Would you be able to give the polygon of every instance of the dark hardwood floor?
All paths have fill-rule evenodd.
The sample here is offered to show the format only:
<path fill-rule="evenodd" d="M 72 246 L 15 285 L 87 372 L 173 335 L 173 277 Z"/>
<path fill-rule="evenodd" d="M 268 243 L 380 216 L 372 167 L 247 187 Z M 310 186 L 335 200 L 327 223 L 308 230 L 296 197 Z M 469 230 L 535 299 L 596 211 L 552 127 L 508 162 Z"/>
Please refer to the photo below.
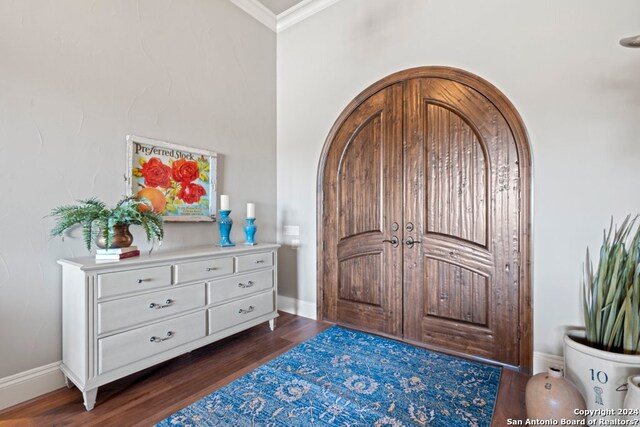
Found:
<path fill-rule="evenodd" d="M 68 389 L 64 388 L 4 410 L 0 412 L 0 426 L 150 426 L 205 396 L 329 327 L 329 323 L 316 321 L 281 312 L 275 331 L 271 332 L 266 323 L 154 367 L 104 386 L 99 389 L 95 408 L 88 413 L 84 408 L 81 394 L 76 388 Z M 524 392 L 528 376 L 504 368 L 492 426 L 507 426 L 507 419 L 525 419 Z"/>

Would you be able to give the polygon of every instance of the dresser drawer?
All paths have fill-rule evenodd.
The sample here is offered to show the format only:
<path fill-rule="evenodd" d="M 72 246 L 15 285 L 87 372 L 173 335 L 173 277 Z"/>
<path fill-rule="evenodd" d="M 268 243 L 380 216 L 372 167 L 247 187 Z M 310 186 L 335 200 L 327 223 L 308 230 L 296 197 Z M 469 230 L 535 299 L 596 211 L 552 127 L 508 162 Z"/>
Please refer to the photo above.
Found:
<path fill-rule="evenodd" d="M 248 321 L 272 312 L 275 310 L 274 303 L 274 292 L 271 291 L 215 307 L 208 310 L 209 330 L 209 334 L 211 334 Z"/>
<path fill-rule="evenodd" d="M 207 304 L 216 304 L 228 300 L 252 294 L 258 292 L 267 290 L 273 287 L 273 270 L 267 270 L 249 274 L 240 275 L 214 281 L 207 284 Z"/>
<path fill-rule="evenodd" d="M 137 269 L 111 273 L 98 274 L 97 278 L 98 298 L 103 298 L 152 289 L 171 285 L 171 265 Z"/>
<path fill-rule="evenodd" d="M 192 309 L 204 306 L 205 298 L 204 284 L 159 291 L 143 295 L 105 302 L 98 304 L 98 335 L 141 323 L 160 319 L 164 317 Z"/>
<path fill-rule="evenodd" d="M 145 358 L 150 357 L 200 338 L 205 336 L 206 322 L 203 310 L 202 311 L 129 331 L 98 340 L 98 358 L 99 374 L 107 372 Z"/>
<path fill-rule="evenodd" d="M 224 258 L 217 258 L 194 262 L 176 264 L 175 268 L 176 274 L 176 283 L 183 283 L 200 280 L 205 280 L 222 276 L 228 275 L 233 273 L 233 257 L 226 257 Z"/>
<path fill-rule="evenodd" d="M 248 255 L 244 255 L 236 257 L 236 272 L 242 272 L 266 267 L 273 266 L 273 252 L 266 252 L 262 253 Z"/>

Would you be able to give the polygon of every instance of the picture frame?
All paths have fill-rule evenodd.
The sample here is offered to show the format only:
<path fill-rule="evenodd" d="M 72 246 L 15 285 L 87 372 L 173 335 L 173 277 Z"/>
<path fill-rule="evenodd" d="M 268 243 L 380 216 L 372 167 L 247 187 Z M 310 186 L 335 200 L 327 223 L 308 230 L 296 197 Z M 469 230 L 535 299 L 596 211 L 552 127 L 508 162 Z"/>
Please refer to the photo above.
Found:
<path fill-rule="evenodd" d="M 216 220 L 216 209 L 217 153 L 209 150 L 199 149 L 134 135 L 127 135 L 127 171 L 126 175 L 128 195 L 138 195 L 146 198 L 153 204 L 154 210 L 162 214 L 164 220 L 174 222 L 194 222 L 199 221 L 212 222 Z"/>

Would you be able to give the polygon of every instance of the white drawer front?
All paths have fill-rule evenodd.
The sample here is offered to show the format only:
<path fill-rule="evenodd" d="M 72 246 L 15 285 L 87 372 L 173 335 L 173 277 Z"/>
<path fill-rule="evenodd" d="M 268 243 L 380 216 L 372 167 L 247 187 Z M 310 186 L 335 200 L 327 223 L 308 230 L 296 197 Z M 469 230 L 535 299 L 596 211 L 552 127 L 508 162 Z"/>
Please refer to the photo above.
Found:
<path fill-rule="evenodd" d="M 205 298 L 204 283 L 191 286 L 166 290 L 102 303 L 98 303 L 98 334 L 114 331 L 121 328 L 159 319 L 191 309 L 204 306 Z"/>
<path fill-rule="evenodd" d="M 234 276 L 230 278 L 222 279 L 211 282 L 207 284 L 207 304 L 213 304 L 267 290 L 273 288 L 273 270 L 267 270 L 249 274 Z"/>
<path fill-rule="evenodd" d="M 171 265 L 146 268 L 110 273 L 99 274 L 97 279 L 98 283 L 98 298 L 103 298 L 152 289 L 171 285 Z"/>
<path fill-rule="evenodd" d="M 274 292 L 267 292 L 236 301 L 225 304 L 209 309 L 209 334 L 214 333 L 256 318 L 274 311 Z"/>
<path fill-rule="evenodd" d="M 176 264 L 176 279 L 177 283 L 183 283 L 200 280 L 205 280 L 231 274 L 233 273 L 233 257 L 226 257 L 224 258 L 217 258 L 201 261 Z"/>
<path fill-rule="evenodd" d="M 137 361 L 163 352 L 203 337 L 206 335 L 206 320 L 202 311 L 122 333 L 98 340 L 99 375 Z"/>
<path fill-rule="evenodd" d="M 273 266 L 273 252 L 266 252 L 264 253 L 255 254 L 249 255 L 244 255 L 236 257 L 237 267 L 237 271 L 240 272 L 252 270 L 267 267 Z"/>

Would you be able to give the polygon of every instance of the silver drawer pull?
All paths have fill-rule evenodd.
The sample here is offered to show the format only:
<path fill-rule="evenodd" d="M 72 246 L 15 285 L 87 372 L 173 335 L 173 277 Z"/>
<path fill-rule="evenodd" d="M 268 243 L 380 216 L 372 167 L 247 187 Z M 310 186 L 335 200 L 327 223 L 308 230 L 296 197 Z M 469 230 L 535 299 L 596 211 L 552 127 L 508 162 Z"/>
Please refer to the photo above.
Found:
<path fill-rule="evenodd" d="M 150 342 L 154 342 L 159 343 L 167 340 L 173 337 L 174 333 L 175 332 L 170 331 L 169 330 L 164 338 L 153 336 L 150 338 Z"/>
<path fill-rule="evenodd" d="M 256 264 L 260 264 L 266 262 L 263 260 L 256 260 L 255 262 Z"/>
<path fill-rule="evenodd" d="M 238 287 L 243 288 L 249 288 L 253 286 L 254 286 L 255 283 L 252 281 L 248 281 L 248 283 L 246 284 L 242 283 L 238 283 Z"/>
<path fill-rule="evenodd" d="M 249 306 L 248 309 L 239 309 L 238 313 L 241 314 L 247 314 L 253 311 L 254 311 L 255 307 L 253 306 Z"/>
<path fill-rule="evenodd" d="M 137 283 L 141 284 L 142 283 L 147 281 L 151 281 L 152 280 L 147 278 L 147 279 L 138 278 L 140 279 L 137 279 Z"/>
<path fill-rule="evenodd" d="M 208 272 L 218 270 L 218 268 L 216 267 L 210 267 L 206 268 L 206 272 L 207 270 Z"/>
<path fill-rule="evenodd" d="M 164 304 L 151 303 L 149 304 L 149 308 L 154 309 L 162 309 L 168 307 L 172 305 L 174 301 L 171 299 L 167 299 Z"/>

